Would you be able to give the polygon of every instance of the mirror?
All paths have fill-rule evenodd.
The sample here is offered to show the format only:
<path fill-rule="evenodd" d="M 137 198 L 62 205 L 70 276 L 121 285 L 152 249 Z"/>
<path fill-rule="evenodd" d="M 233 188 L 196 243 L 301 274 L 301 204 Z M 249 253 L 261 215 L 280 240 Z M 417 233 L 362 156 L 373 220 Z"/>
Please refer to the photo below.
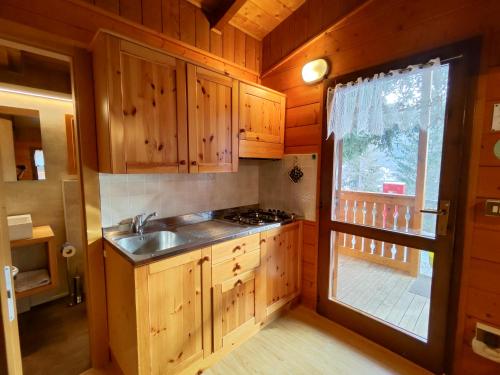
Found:
<path fill-rule="evenodd" d="M 29 180 L 46 180 L 45 161 L 41 133 L 39 112 L 35 110 L 0 106 L 0 149 L 3 174 L 3 179 L 7 182 Z"/>

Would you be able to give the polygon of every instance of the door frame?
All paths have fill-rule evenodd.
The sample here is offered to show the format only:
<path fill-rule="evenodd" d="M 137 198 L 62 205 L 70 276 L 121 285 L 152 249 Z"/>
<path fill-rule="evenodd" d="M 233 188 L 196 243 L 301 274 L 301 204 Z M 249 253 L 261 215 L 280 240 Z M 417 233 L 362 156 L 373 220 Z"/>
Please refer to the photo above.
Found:
<path fill-rule="evenodd" d="M 100 209 L 99 176 L 94 101 L 92 57 L 83 45 L 67 39 L 55 36 L 42 30 L 37 29 L 6 20 L 2 20 L 0 24 L 0 37 L 2 41 L 32 52 L 68 61 L 71 68 L 71 73 L 73 100 L 75 111 L 75 121 L 78 138 L 77 146 L 80 169 L 79 174 L 82 196 L 83 210 L 83 243 L 87 244 L 85 250 L 85 275 L 86 305 L 89 330 L 90 348 L 90 358 L 92 366 L 96 368 L 101 368 L 107 365 L 110 360 L 108 341 L 104 259 Z M 11 343 L 19 342 L 19 335 L 16 317 L 16 328 L 5 332 L 6 342 Z M 10 251 L 10 246 L 4 247 L 0 243 L 0 261 L 6 250 Z M 4 212 L 0 212 L 0 222 L 3 228 L 6 217 Z M 17 363 L 20 359 L 16 355 L 7 353 L 11 360 Z M 6 311 L 2 306 L 2 318 L 5 319 Z"/>
<path fill-rule="evenodd" d="M 323 87 L 323 102 L 327 97 L 327 89 L 339 82 L 351 81 L 361 76 L 365 77 L 392 69 L 430 60 L 438 56 L 444 59 L 461 56 L 455 65 L 450 60 L 450 74 L 449 93 L 454 90 L 455 94 L 449 98 L 456 103 L 447 104 L 447 123 L 461 123 L 461 129 L 453 136 L 452 143 L 458 142 L 462 155 L 461 163 L 450 163 L 455 156 L 447 154 L 444 147 L 442 165 L 455 170 L 450 174 L 459 177 L 459 184 L 454 192 L 454 203 L 450 213 L 450 223 L 455 223 L 454 232 L 451 242 L 452 253 L 444 252 L 435 258 L 437 263 L 452 264 L 442 277 L 446 282 L 433 282 L 432 294 L 449 302 L 431 308 L 430 319 L 447 328 L 441 334 L 429 331 L 429 335 L 434 334 L 431 342 L 427 344 L 402 332 L 390 328 L 385 324 L 374 319 L 367 320 L 366 315 L 335 302 L 330 302 L 328 296 L 330 280 L 330 244 L 331 222 L 330 217 L 333 186 L 332 173 L 321 172 L 318 261 L 318 300 L 317 309 L 319 313 L 351 329 L 426 368 L 438 373 L 451 366 L 452 360 L 446 359 L 453 349 L 453 341 L 457 315 L 459 284 L 450 282 L 460 276 L 464 244 L 463 233 L 465 229 L 466 200 L 468 185 L 469 166 L 472 143 L 467 141 L 472 133 L 472 118 L 476 79 L 478 71 L 481 42 L 479 37 L 410 56 L 327 80 Z M 353 228 L 351 224 L 335 222 L 337 231 L 342 232 L 344 228 L 348 233 L 376 239 L 393 238 L 395 244 L 404 237 L 408 242 L 404 244 L 422 250 L 430 244 L 439 244 L 439 238 L 432 240 L 421 237 L 410 236 L 403 233 L 393 234 L 386 230 L 376 228 L 362 227 Z M 323 140 L 321 160 L 321 171 L 333 171 L 333 136 L 325 141 L 327 135 L 326 118 L 327 107 L 324 105 L 323 122 Z M 442 186 L 451 186 L 442 177 Z M 467 172 L 460 173 L 460 167 Z M 440 199 L 450 199 L 441 195 Z"/>

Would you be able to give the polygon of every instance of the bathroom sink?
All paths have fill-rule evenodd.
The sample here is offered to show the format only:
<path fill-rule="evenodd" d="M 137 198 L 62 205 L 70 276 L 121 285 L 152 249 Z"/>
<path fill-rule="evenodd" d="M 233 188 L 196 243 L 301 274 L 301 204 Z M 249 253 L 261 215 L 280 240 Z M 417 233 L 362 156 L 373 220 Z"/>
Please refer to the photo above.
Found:
<path fill-rule="evenodd" d="M 136 255 L 155 254 L 153 253 L 169 250 L 173 250 L 191 241 L 190 239 L 176 233 L 169 231 L 160 231 L 158 232 L 148 233 L 146 234 L 129 236 L 113 240 L 120 248 L 128 253 Z"/>

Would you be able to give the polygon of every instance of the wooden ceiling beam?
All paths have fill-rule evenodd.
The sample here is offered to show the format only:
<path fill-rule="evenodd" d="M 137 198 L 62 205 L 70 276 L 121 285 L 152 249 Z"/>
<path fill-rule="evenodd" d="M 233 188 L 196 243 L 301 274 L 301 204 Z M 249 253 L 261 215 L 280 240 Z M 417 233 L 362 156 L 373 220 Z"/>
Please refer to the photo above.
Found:
<path fill-rule="evenodd" d="M 221 32 L 223 28 L 234 16 L 241 8 L 245 4 L 247 0 L 230 0 L 232 1 L 222 2 L 221 6 L 213 10 L 207 15 L 210 21 L 210 26 L 213 31 Z"/>

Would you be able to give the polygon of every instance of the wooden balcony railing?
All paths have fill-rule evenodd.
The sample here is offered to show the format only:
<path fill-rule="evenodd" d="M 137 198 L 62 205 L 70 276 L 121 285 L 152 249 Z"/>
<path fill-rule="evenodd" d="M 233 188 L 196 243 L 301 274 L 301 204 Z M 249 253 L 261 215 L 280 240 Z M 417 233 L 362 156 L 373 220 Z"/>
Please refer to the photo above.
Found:
<path fill-rule="evenodd" d="M 335 211 L 336 215 L 336 220 L 382 228 L 387 228 L 400 231 L 412 231 L 419 230 L 421 225 L 421 212 L 415 208 L 417 200 L 415 196 L 382 193 L 360 192 L 340 191 L 337 195 Z M 419 251 L 416 249 L 343 233 L 337 233 L 335 240 L 335 246 L 338 253 L 349 255 L 394 268 L 405 272 L 413 276 L 417 276 L 419 268 Z"/>

